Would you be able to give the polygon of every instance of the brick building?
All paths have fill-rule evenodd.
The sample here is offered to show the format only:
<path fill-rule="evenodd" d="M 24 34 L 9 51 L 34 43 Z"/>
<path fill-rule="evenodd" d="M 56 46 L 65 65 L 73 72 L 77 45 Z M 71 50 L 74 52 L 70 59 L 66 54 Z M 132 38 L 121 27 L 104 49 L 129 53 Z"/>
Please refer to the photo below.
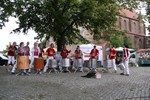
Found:
<path fill-rule="evenodd" d="M 145 29 L 145 25 L 143 21 L 141 19 L 140 15 L 135 12 L 134 10 L 132 11 L 126 9 L 122 9 L 121 11 L 120 9 L 120 13 L 121 14 L 117 15 L 117 22 L 116 24 L 120 30 L 126 30 L 127 32 L 127 36 L 130 38 L 132 45 L 133 48 L 138 49 L 144 48 L 146 47 L 145 42 L 146 34 Z"/>
<path fill-rule="evenodd" d="M 117 26 L 119 30 L 125 30 L 127 31 L 127 35 L 129 39 L 130 38 L 132 46 L 132 48 L 138 49 L 142 48 L 146 48 L 145 39 L 146 38 L 145 25 L 143 21 L 141 20 L 140 15 L 135 12 L 136 11 L 131 11 L 126 9 L 122 9 L 121 11 L 120 9 L 120 14 L 116 16 L 117 18 L 116 26 Z M 93 41 L 92 38 L 93 40 L 92 35 L 89 34 L 87 30 L 82 29 L 81 34 L 86 38 L 92 43 L 94 43 L 94 39 Z M 102 44 L 104 44 L 103 42 Z"/>

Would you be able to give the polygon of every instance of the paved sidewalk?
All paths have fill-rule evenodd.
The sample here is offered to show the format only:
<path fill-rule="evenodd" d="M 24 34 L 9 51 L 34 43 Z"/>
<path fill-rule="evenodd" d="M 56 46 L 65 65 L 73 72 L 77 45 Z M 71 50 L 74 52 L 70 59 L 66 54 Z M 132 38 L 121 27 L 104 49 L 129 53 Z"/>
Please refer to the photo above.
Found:
<path fill-rule="evenodd" d="M 32 74 L 29 76 L 16 76 L 6 72 L 5 68 L 4 67 L 0 67 L 0 100 L 150 100 L 150 67 L 134 67 L 130 68 L 130 72 L 132 74 L 129 76 L 123 76 L 119 75 L 120 71 L 117 73 L 102 73 L 102 79 L 86 78 L 82 78 L 81 76 L 87 74 L 79 72 L 75 73 L 60 73 L 56 74 L 54 73 L 38 75 Z"/>

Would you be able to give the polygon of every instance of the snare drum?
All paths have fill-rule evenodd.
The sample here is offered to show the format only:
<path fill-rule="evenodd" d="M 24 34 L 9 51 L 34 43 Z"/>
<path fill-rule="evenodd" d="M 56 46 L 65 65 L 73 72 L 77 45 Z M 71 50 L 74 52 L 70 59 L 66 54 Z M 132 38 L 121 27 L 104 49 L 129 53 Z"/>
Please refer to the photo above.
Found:
<path fill-rule="evenodd" d="M 108 59 L 107 62 L 107 68 L 112 68 L 113 66 L 112 65 L 112 61 Z"/>
<path fill-rule="evenodd" d="M 69 67 L 70 65 L 70 59 L 68 58 L 63 58 L 62 61 L 62 67 Z"/>
<path fill-rule="evenodd" d="M 44 67 L 44 59 L 42 58 L 34 58 L 34 69 L 39 70 L 39 69 L 43 69 Z"/>
<path fill-rule="evenodd" d="M 29 57 L 27 56 L 18 56 L 17 61 L 17 68 L 20 69 L 29 69 Z"/>
<path fill-rule="evenodd" d="M 77 59 L 75 59 L 75 67 L 83 67 L 83 59 L 79 58 Z"/>
<path fill-rule="evenodd" d="M 92 68 L 97 68 L 97 59 L 95 58 L 91 58 L 89 61 L 89 67 Z"/>
<path fill-rule="evenodd" d="M 49 68 L 57 68 L 57 60 L 55 59 L 50 59 L 49 62 L 49 66 L 48 64 Z"/>

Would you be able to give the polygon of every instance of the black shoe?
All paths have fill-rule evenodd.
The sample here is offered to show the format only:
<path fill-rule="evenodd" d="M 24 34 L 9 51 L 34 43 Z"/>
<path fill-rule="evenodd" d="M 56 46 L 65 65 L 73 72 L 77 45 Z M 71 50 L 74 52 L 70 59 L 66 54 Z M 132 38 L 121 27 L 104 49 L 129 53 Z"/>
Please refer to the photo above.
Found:
<path fill-rule="evenodd" d="M 11 74 L 17 74 L 15 72 L 11 72 Z"/>
<path fill-rule="evenodd" d="M 129 74 L 125 74 L 125 76 L 129 76 Z"/>
<path fill-rule="evenodd" d="M 96 73 L 92 72 L 88 73 L 87 75 L 83 76 L 80 77 L 93 78 L 94 78 Z"/>
<path fill-rule="evenodd" d="M 70 71 L 63 71 L 64 73 L 68 73 Z"/>
<path fill-rule="evenodd" d="M 124 75 L 124 73 L 120 73 L 120 75 Z"/>

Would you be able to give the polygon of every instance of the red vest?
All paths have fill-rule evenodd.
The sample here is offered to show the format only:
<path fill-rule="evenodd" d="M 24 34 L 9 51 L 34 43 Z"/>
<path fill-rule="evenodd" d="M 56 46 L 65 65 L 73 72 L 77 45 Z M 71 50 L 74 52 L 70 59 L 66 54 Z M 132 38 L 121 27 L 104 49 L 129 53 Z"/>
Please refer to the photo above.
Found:
<path fill-rule="evenodd" d="M 26 55 L 28 55 L 29 57 L 30 53 L 30 49 L 29 46 L 25 46 L 24 49 L 25 47 L 25 51 Z"/>
<path fill-rule="evenodd" d="M 39 53 L 38 48 L 34 48 L 34 56 L 38 56 Z"/>
<path fill-rule="evenodd" d="M 75 57 L 77 58 L 81 58 L 82 54 L 81 56 L 81 50 L 75 50 Z"/>
<path fill-rule="evenodd" d="M 48 48 L 46 52 L 48 53 L 48 56 L 54 56 L 55 52 L 56 51 L 52 48 Z"/>
<path fill-rule="evenodd" d="M 96 49 L 94 50 L 93 48 L 90 54 L 90 57 L 93 58 L 95 58 L 99 53 L 100 52 Z"/>
<path fill-rule="evenodd" d="M 115 59 L 116 57 L 116 50 L 112 48 L 111 50 L 110 48 L 110 53 L 109 58 L 111 59 Z"/>
<path fill-rule="evenodd" d="M 61 54 L 62 58 L 66 58 L 68 55 L 68 50 L 67 49 L 63 49 L 61 52 Z"/>
<path fill-rule="evenodd" d="M 17 49 L 16 47 L 11 45 L 8 49 L 8 56 L 14 56 L 15 52 Z"/>
<path fill-rule="evenodd" d="M 123 51 L 124 58 L 127 58 L 129 56 L 129 52 L 128 48 L 124 48 Z"/>
<path fill-rule="evenodd" d="M 21 47 L 19 48 L 20 50 L 19 56 L 24 56 L 25 55 L 24 51 L 24 47 Z"/>

